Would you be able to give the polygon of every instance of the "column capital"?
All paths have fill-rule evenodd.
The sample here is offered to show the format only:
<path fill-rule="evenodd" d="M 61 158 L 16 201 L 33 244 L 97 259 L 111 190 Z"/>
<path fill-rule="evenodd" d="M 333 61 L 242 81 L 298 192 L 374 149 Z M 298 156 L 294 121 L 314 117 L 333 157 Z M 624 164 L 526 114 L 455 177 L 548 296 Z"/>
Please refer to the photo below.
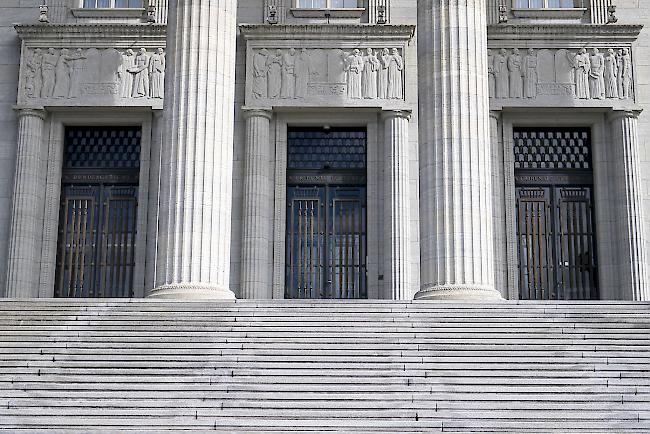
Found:
<path fill-rule="evenodd" d="M 498 121 L 499 120 L 500 120 L 502 113 L 502 111 L 498 110 L 490 110 L 489 113 L 490 118 L 491 118 Z"/>
<path fill-rule="evenodd" d="M 45 120 L 47 116 L 47 112 L 43 109 L 30 108 L 18 107 L 14 107 L 14 109 L 17 113 L 18 117 L 19 118 L 27 116 L 39 117 L 40 119 Z"/>
<path fill-rule="evenodd" d="M 609 122 L 615 121 L 621 118 L 631 118 L 638 119 L 638 118 L 643 110 L 613 110 L 607 114 L 607 118 Z"/>
<path fill-rule="evenodd" d="M 254 117 L 264 117 L 271 120 L 273 115 L 273 112 L 271 108 L 251 108 L 243 107 L 242 110 L 245 120 Z"/>
<path fill-rule="evenodd" d="M 410 120 L 412 113 L 410 110 L 403 110 L 399 109 L 401 110 L 383 110 L 382 113 L 382 120 L 386 120 L 394 118 L 402 118 L 408 120 L 406 121 L 410 121 Z"/>

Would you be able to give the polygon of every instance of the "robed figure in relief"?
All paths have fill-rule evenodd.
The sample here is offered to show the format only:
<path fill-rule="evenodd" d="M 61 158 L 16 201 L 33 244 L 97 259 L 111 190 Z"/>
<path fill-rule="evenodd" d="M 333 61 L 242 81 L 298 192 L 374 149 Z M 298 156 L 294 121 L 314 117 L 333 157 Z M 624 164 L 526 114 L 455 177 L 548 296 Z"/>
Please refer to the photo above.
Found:
<path fill-rule="evenodd" d="M 580 99 L 590 99 L 589 75 L 591 70 L 591 61 L 586 49 L 582 48 L 576 56 L 572 59 L 575 72 L 575 85 L 576 97 Z"/>
<path fill-rule="evenodd" d="M 308 86 L 311 70 L 311 63 L 309 54 L 305 48 L 302 48 L 295 61 L 295 75 L 296 81 L 295 98 L 304 98 L 307 96 Z"/>
<path fill-rule="evenodd" d="M 507 52 L 505 49 L 501 49 L 494 57 L 493 69 L 495 78 L 495 93 L 497 98 L 508 98 L 509 94 L 509 75 L 507 62 Z"/>
<path fill-rule="evenodd" d="M 377 98 L 377 77 L 380 67 L 380 63 L 372 48 L 367 48 L 366 55 L 364 58 L 364 67 L 362 79 L 362 83 L 363 97 L 367 99 L 373 99 Z"/>
<path fill-rule="evenodd" d="M 619 96 L 617 83 L 618 69 L 617 59 L 614 50 L 610 48 L 607 53 L 604 59 L 604 73 L 605 93 L 607 98 L 618 98 Z"/>
<path fill-rule="evenodd" d="M 403 74 L 404 64 L 403 59 L 396 48 L 393 48 L 391 52 L 388 73 L 388 87 L 387 96 L 391 99 L 403 99 Z"/>
<path fill-rule="evenodd" d="M 164 98 L 164 81 L 166 62 L 164 52 L 162 48 L 158 48 L 155 54 L 152 55 L 149 64 L 150 78 L 151 82 L 150 85 L 150 96 L 153 98 L 158 98 L 160 99 Z"/>
<path fill-rule="evenodd" d="M 523 79 L 522 62 L 522 58 L 517 48 L 513 49 L 513 53 L 509 56 L 508 61 L 510 96 L 512 98 L 519 98 L 523 97 Z"/>
<path fill-rule="evenodd" d="M 591 58 L 590 56 L 591 69 L 589 74 L 590 94 L 593 99 L 605 99 L 606 92 L 605 91 L 605 80 L 604 76 L 605 70 L 605 60 L 603 55 L 597 48 L 593 48 Z"/>
<path fill-rule="evenodd" d="M 380 66 L 378 73 L 378 98 L 383 99 L 387 98 L 388 84 L 388 72 L 390 64 L 391 59 L 390 52 L 387 48 L 384 48 L 378 58 Z"/>
<path fill-rule="evenodd" d="M 281 76 L 282 72 L 282 52 L 279 48 L 274 55 L 270 55 L 267 60 L 268 80 L 268 98 L 279 98 L 282 85 L 282 80 Z"/>
<path fill-rule="evenodd" d="M 348 55 L 346 58 L 346 64 L 348 96 L 353 99 L 362 99 L 362 73 L 364 69 L 364 62 L 359 49 L 355 49 L 352 54 Z"/>

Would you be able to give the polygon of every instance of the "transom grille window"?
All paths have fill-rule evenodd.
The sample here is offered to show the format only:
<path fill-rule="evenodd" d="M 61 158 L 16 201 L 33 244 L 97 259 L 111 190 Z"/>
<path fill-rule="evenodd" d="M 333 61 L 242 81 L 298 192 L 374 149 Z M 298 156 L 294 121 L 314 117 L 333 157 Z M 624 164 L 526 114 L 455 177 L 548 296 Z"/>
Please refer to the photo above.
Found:
<path fill-rule="evenodd" d="M 338 129 L 326 133 L 321 129 L 298 129 L 289 131 L 288 136 L 289 141 L 288 150 L 288 169 L 316 170 L 321 169 L 366 169 L 366 138 L 367 134 L 365 130 Z"/>
<path fill-rule="evenodd" d="M 143 8 L 143 0 L 83 0 L 83 8 L 94 8 L 101 9 L 116 8 L 118 9 L 123 8 Z"/>
<path fill-rule="evenodd" d="M 337 9 L 360 8 L 361 0 L 296 0 L 296 8 L 303 9 Z"/>
<path fill-rule="evenodd" d="M 555 9 L 570 8 L 568 9 L 577 8 L 585 8 L 585 0 L 514 0 L 514 8 L 519 9 Z"/>
<path fill-rule="evenodd" d="M 573 129 L 569 130 L 555 129 L 522 129 L 514 131 L 513 149 L 515 160 L 515 169 L 583 169 L 588 170 L 592 169 L 590 136 L 588 129 Z"/>

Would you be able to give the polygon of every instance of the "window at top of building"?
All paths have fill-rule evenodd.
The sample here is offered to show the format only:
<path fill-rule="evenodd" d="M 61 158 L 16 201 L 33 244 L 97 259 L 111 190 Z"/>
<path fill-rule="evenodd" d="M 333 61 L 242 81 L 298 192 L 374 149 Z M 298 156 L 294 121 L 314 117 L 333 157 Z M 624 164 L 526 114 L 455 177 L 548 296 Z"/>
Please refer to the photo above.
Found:
<path fill-rule="evenodd" d="M 585 0 L 514 0 L 514 9 L 566 9 L 585 8 Z"/>
<path fill-rule="evenodd" d="M 113 8 L 120 9 L 139 8 L 143 8 L 143 0 L 83 0 L 83 8 L 94 9 L 106 9 Z"/>
<path fill-rule="evenodd" d="M 359 0 L 296 0 L 296 8 L 301 9 L 354 9 L 362 7 L 358 4 L 361 3 Z"/>

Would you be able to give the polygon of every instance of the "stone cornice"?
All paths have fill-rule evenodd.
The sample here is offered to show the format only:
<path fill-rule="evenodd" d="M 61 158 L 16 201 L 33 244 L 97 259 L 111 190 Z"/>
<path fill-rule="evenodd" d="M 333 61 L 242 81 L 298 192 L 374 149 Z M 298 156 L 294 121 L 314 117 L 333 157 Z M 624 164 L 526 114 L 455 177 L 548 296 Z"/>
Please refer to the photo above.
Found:
<path fill-rule="evenodd" d="M 488 37 L 490 41 L 506 40 L 512 42 L 517 40 L 534 41 L 540 41 L 569 42 L 576 41 L 592 43 L 607 42 L 630 43 L 636 41 L 643 27 L 642 25 L 596 25 L 574 24 L 497 24 L 488 26 Z"/>
<path fill-rule="evenodd" d="M 160 39 L 165 40 L 167 26 L 163 24 L 136 24 L 114 23 L 89 23 L 85 24 L 22 24 L 14 25 L 20 39 L 25 40 L 53 39 L 64 40 L 113 39 Z"/>
<path fill-rule="evenodd" d="M 361 40 L 365 38 L 372 39 L 390 39 L 409 40 L 413 38 L 415 31 L 415 25 L 380 25 L 336 24 L 269 25 L 259 24 L 243 24 L 239 26 L 242 35 L 247 39 L 319 39 L 329 39 L 346 40 L 350 39 Z"/>

